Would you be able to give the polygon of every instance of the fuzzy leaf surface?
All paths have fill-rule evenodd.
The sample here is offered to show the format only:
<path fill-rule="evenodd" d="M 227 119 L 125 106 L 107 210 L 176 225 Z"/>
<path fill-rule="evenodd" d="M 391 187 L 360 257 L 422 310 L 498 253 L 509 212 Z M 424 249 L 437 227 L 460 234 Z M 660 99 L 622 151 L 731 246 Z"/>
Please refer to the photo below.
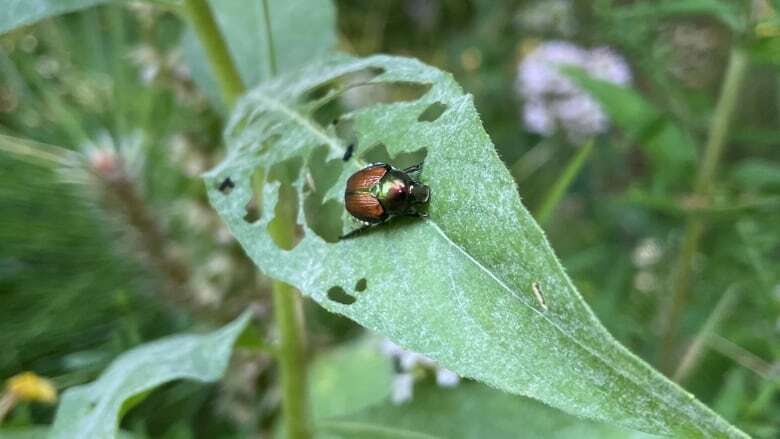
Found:
<path fill-rule="evenodd" d="M 427 355 L 445 367 L 508 392 L 529 396 L 573 414 L 657 434 L 673 434 L 691 437 L 744 437 L 742 433 L 617 343 L 594 316 L 568 278 L 542 232 L 521 203 L 517 186 L 497 155 L 469 95 L 464 93 L 451 75 L 409 58 L 378 56 L 362 59 L 337 57 L 259 85 L 238 103 L 226 130 L 227 154 L 223 162 L 205 176 L 210 200 L 247 253 L 265 273 L 290 284 L 332 312 L 342 314 L 407 348 Z M 421 179 L 432 191 L 427 219 L 401 218 L 345 241 L 326 240 L 311 226 L 328 214 L 327 203 L 340 203 L 347 177 L 365 164 L 364 155 L 380 143 L 394 159 L 424 148 L 427 154 Z M 337 126 L 318 118 L 318 111 L 352 86 L 327 85 L 358 72 L 363 84 L 395 86 L 414 84 L 430 87 L 420 97 L 363 106 L 341 115 Z M 281 249 L 268 231 L 278 217 L 295 217 L 304 235 L 292 249 Z M 351 122 L 357 139 L 354 158 L 345 163 L 341 161 L 348 139 L 339 136 L 338 125 Z M 418 120 L 435 103 L 445 110 L 433 121 Z M 355 300 L 341 300 L 327 293 L 338 286 Z M 319 179 L 322 168 L 338 168 L 337 178 Z M 247 206 L 259 198 L 257 218 L 247 215 Z M 290 216 L 281 200 L 294 200 L 297 212 Z M 534 296 L 534 283 L 542 290 L 546 307 Z M 343 216 L 344 230 L 357 227 Z M 259 174 L 266 180 L 258 190 Z"/>

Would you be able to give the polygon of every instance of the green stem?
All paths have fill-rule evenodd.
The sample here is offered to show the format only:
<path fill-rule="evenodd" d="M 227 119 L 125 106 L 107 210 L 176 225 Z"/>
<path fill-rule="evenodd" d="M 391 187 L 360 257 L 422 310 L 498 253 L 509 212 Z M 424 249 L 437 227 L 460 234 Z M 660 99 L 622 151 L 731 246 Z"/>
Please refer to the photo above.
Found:
<path fill-rule="evenodd" d="M 287 439 L 305 439 L 311 437 L 308 407 L 306 346 L 301 296 L 292 286 L 280 281 L 273 281 L 273 291 L 274 313 L 280 341 L 278 358 L 282 390 L 282 412 L 284 428 Z M 276 213 L 283 221 L 269 231 L 276 242 L 283 248 L 292 248 L 295 238 L 295 225 L 296 219 L 295 210 L 292 200 L 280 198 L 279 203 L 285 203 Z M 262 0 L 268 56 L 271 75 L 275 76 L 277 72 L 277 60 L 272 36 L 270 14 L 267 0 Z"/>
<path fill-rule="evenodd" d="M 594 141 L 590 139 L 577 153 L 569 162 L 563 172 L 546 195 L 535 215 L 536 219 L 541 225 L 545 224 L 567 191 L 574 179 L 579 173 L 582 167 L 591 154 L 594 146 Z"/>
<path fill-rule="evenodd" d="M 266 39 L 270 70 L 271 76 L 275 76 L 277 73 L 277 61 L 271 28 L 270 14 L 267 0 L 262 1 L 265 26 Z"/>
<path fill-rule="evenodd" d="M 735 48 L 731 53 L 725 78 L 714 114 L 710 123 L 707 142 L 694 189 L 694 197 L 704 199 L 709 198 L 719 162 L 728 139 L 728 133 L 738 99 L 739 91 L 744 80 L 748 65 L 748 59 L 744 53 Z M 663 308 L 667 311 L 662 331 L 661 361 L 666 364 L 667 370 L 671 369 L 679 321 L 685 303 L 694 261 L 705 226 L 704 218 L 695 217 L 688 219 L 671 284 L 671 296 L 668 308 Z"/>
<path fill-rule="evenodd" d="M 204 48 L 210 66 L 216 78 L 225 102 L 231 108 L 235 102 L 244 92 L 245 88 L 237 68 L 231 56 L 226 43 L 213 15 L 207 0 L 185 0 L 184 9 L 187 14 L 200 41 Z"/>
<path fill-rule="evenodd" d="M 731 54 L 724 82 L 721 90 L 721 94 L 711 123 L 709 128 L 708 139 L 705 149 L 705 154 L 700 167 L 695 190 L 698 195 L 709 195 L 714 177 L 725 146 L 727 142 L 730 125 L 735 112 L 740 89 L 747 71 L 748 61 L 746 54 L 735 48 Z"/>
<path fill-rule="evenodd" d="M 696 367 L 701 359 L 705 350 L 704 348 L 708 339 L 715 331 L 722 321 L 731 310 L 736 302 L 736 285 L 731 285 L 722 296 L 712 312 L 705 322 L 701 329 L 687 349 L 672 377 L 675 382 L 682 383 Z"/>
<path fill-rule="evenodd" d="M 307 385 L 304 331 L 303 325 L 301 297 L 293 287 L 280 281 L 274 281 L 273 288 L 274 313 L 280 340 L 279 344 L 278 355 L 282 392 L 282 413 L 285 433 L 287 438 L 294 439 L 302 439 L 310 437 L 307 405 Z"/>
<path fill-rule="evenodd" d="M 2 425 L 3 421 L 8 413 L 13 409 L 16 404 L 16 397 L 9 392 L 0 393 L 0 425 Z"/>

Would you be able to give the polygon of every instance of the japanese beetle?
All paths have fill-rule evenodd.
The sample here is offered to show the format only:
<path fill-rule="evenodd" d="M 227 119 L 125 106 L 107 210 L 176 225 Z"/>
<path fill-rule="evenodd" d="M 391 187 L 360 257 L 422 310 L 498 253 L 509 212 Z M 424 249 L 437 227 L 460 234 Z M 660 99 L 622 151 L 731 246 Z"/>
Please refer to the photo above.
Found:
<path fill-rule="evenodd" d="M 425 215 L 421 209 L 428 203 L 430 196 L 430 189 L 418 180 L 422 167 L 422 163 L 402 170 L 385 163 L 373 163 L 356 172 L 348 179 L 345 191 L 345 205 L 348 212 L 356 218 L 370 225 L 380 224 L 395 216 L 414 216 L 421 217 Z"/>

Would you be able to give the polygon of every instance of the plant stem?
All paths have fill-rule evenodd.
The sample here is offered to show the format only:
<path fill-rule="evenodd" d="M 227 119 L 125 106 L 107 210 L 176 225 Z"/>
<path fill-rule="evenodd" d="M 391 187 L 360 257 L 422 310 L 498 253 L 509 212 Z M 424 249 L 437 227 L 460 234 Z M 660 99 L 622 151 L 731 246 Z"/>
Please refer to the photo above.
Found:
<path fill-rule="evenodd" d="M 285 433 L 287 438 L 294 439 L 310 438 L 308 416 L 307 385 L 304 330 L 303 326 L 301 297 L 293 287 L 281 281 L 274 281 L 273 288 L 274 314 L 280 339 L 278 357 L 282 390 L 282 413 Z"/>
<path fill-rule="evenodd" d="M 293 287 L 277 279 L 273 284 L 273 296 L 274 314 L 279 340 L 277 354 L 282 391 L 282 413 L 284 430 L 288 439 L 304 439 L 310 437 L 309 433 L 306 355 L 304 326 L 301 297 Z M 283 190 L 275 210 L 276 218 L 268 227 L 269 233 L 280 248 L 291 249 L 295 241 L 297 209 L 291 198 Z"/>
<path fill-rule="evenodd" d="M 245 88 L 237 68 L 231 56 L 226 43 L 213 15 L 207 0 L 184 0 L 184 9 L 189 17 L 195 31 L 205 50 L 208 61 L 220 87 L 223 98 L 228 107 L 232 107 L 235 102 L 244 92 Z"/>
<path fill-rule="evenodd" d="M 271 76 L 275 76 L 277 73 L 277 62 L 271 27 L 270 13 L 267 0 L 262 1 L 265 24 L 266 42 L 267 44 L 268 58 L 270 69 Z"/>
<path fill-rule="evenodd" d="M 3 421 L 8 413 L 13 409 L 16 403 L 17 397 L 10 392 L 4 392 L 0 394 L 0 425 L 2 425 Z"/>
<path fill-rule="evenodd" d="M 705 351 L 704 348 L 708 339 L 714 332 L 728 313 L 732 308 L 736 302 L 736 286 L 732 284 L 721 297 L 719 301 L 688 348 L 673 375 L 674 382 L 682 383 L 696 367 Z"/>
<path fill-rule="evenodd" d="M 291 286 L 278 280 L 273 283 L 274 314 L 280 341 L 278 357 L 282 389 L 282 411 L 284 430 L 288 439 L 305 439 L 311 436 L 308 415 L 307 371 L 305 335 L 301 295 Z M 280 198 L 278 202 L 285 204 L 276 209 L 278 217 L 283 220 L 278 226 L 269 230 L 277 244 L 284 248 L 291 248 L 295 239 L 296 210 L 289 199 Z M 277 60 L 272 36 L 270 14 L 267 0 L 262 0 L 265 24 L 265 30 L 271 76 L 275 76 L 277 72 Z"/>
<path fill-rule="evenodd" d="M 725 78 L 714 114 L 710 123 L 707 142 L 694 189 L 695 198 L 708 200 L 718 165 L 728 138 L 728 133 L 735 110 L 740 88 L 744 80 L 748 64 L 747 56 L 735 47 L 731 52 Z M 684 306 L 694 261 L 705 226 L 703 218 L 695 217 L 688 219 L 671 284 L 671 297 L 662 329 L 661 361 L 667 366 L 667 370 L 671 369 L 678 325 Z"/>
<path fill-rule="evenodd" d="M 577 153 L 569 162 L 563 172 L 546 195 L 535 215 L 536 219 L 540 224 L 544 225 L 547 221 L 567 191 L 574 179 L 579 173 L 583 165 L 589 157 L 593 149 L 594 141 L 590 139 Z"/>

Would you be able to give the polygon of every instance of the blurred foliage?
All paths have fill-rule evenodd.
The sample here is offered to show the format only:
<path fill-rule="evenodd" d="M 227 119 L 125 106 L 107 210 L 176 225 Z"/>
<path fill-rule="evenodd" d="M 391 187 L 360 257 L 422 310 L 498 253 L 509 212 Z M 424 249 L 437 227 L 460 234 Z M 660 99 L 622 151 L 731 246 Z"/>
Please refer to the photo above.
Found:
<path fill-rule="evenodd" d="M 517 181 L 526 206 L 536 209 L 576 152 L 562 137 L 541 138 L 522 128 L 522 103 L 514 89 L 518 62 L 542 40 L 565 39 L 586 46 L 608 45 L 622 53 L 631 64 L 635 85 L 629 90 L 591 89 L 595 97 L 612 113 L 614 129 L 598 138 L 591 155 L 546 226 L 548 237 L 580 291 L 610 332 L 644 359 L 661 367 L 661 326 L 685 219 L 696 216 L 706 219 L 706 232 L 697 253 L 672 362 L 683 357 L 690 341 L 701 335 L 705 345 L 682 384 L 719 413 L 755 437 L 770 438 L 780 435 L 780 176 L 780 23 L 777 15 L 778 1 L 679 1 L 688 9 L 659 7 L 673 2 L 614 0 L 572 0 L 561 10 L 544 10 L 558 1 L 422 0 L 378 1 L 338 0 L 336 6 L 341 49 L 361 56 L 381 52 L 412 56 L 450 72 L 473 95 L 488 134 Z M 0 36 L 0 134 L 62 146 L 83 155 L 78 164 L 42 166 L 0 151 L 0 347 L 0 379 L 29 369 L 51 378 L 60 389 L 91 380 L 118 354 L 142 342 L 192 326 L 221 324 L 250 304 L 260 317 L 268 314 L 267 280 L 260 279 L 206 204 L 198 174 L 215 163 L 220 150 L 220 115 L 194 85 L 180 57 L 184 23 L 167 6 L 134 3 L 103 6 L 46 20 Z M 206 387 L 177 383 L 164 386 L 129 412 L 121 427 L 147 436 L 208 437 L 271 432 L 278 415 L 278 389 L 268 355 L 238 353 L 223 383 Z M 752 62 L 710 202 L 702 203 L 690 194 L 730 48 L 734 44 L 746 48 Z M 163 252 L 189 268 L 184 287 L 167 295 L 166 273 L 150 262 L 155 255 L 136 238 L 141 231 L 118 205 L 93 165 L 94 151 L 112 151 L 120 157 L 138 200 L 164 234 Z M 306 312 L 314 353 L 357 336 L 361 331 L 347 321 L 308 306 Z M 52 408 L 23 403 L 6 417 L 3 427 L 51 423 Z M 737 298 L 710 334 L 699 331 L 729 288 Z M 258 331 L 267 334 L 267 319 L 260 318 Z"/>

